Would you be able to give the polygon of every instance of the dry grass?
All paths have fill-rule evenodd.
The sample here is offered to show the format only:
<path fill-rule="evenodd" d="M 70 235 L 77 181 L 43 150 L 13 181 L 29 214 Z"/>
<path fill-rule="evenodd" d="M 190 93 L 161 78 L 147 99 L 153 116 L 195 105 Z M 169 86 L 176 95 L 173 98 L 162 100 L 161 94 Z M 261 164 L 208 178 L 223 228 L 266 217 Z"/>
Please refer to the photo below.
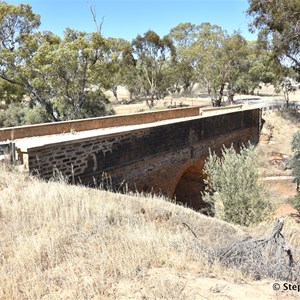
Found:
<path fill-rule="evenodd" d="M 114 109 L 117 115 L 134 113 L 150 111 L 154 111 L 166 109 L 171 107 L 192 106 L 209 106 L 211 105 L 211 101 L 206 97 L 207 98 L 193 97 L 183 97 L 177 98 L 167 97 L 164 99 L 158 100 L 157 104 L 154 108 L 150 109 L 149 108 L 146 104 L 146 102 L 142 100 L 138 101 L 135 102 L 137 103 L 129 104 L 118 104 L 113 106 Z"/>
<path fill-rule="evenodd" d="M 270 220 L 255 227 L 246 229 L 233 226 L 229 224 L 197 213 L 189 209 L 175 205 L 158 197 L 114 194 L 109 192 L 77 186 L 70 186 L 62 182 L 44 182 L 14 170 L 0 169 L 0 299 L 239 299 L 299 299 L 298 292 L 272 292 L 272 281 L 253 282 L 239 271 L 225 268 L 217 263 L 210 263 L 210 255 L 221 248 L 243 238 L 248 234 L 258 238 L 268 236 L 272 226 Z M 294 248 L 300 248 L 299 226 L 294 219 L 287 219 L 283 234 Z M 267 122 L 277 122 L 279 135 L 288 143 L 286 131 L 294 130 L 289 127 L 290 122 L 275 115 Z M 282 143 L 273 135 L 274 149 L 280 149 Z M 183 223 L 187 223 L 197 235 L 197 240 Z M 264 147 L 263 152 L 273 151 Z"/>
<path fill-rule="evenodd" d="M 266 235 L 265 229 L 270 227 L 269 222 L 246 232 L 229 224 L 204 216 L 186 208 L 175 205 L 160 198 L 114 194 L 104 191 L 76 186 L 69 186 L 62 182 L 44 182 L 15 171 L 6 171 L 2 168 L 0 172 L 0 231 L 0 299 L 184 299 L 213 298 L 220 293 L 233 299 L 252 299 L 246 297 L 253 288 L 253 284 L 240 271 L 227 269 L 216 263 L 209 263 L 209 254 L 242 238 L 247 234 L 258 233 L 262 236 Z M 299 230 L 289 222 L 287 233 L 294 247 L 299 246 Z M 262 282 L 256 289 L 265 297 L 265 293 L 272 293 L 269 282 Z M 188 223 L 199 239 L 195 238 L 191 232 L 182 223 Z"/>
<path fill-rule="evenodd" d="M 260 173 L 262 177 L 267 177 L 264 183 L 268 196 L 268 197 L 277 208 L 277 216 L 286 215 L 290 213 L 294 213 L 292 207 L 286 203 L 290 198 L 296 196 L 296 185 L 293 181 L 291 176 L 291 170 L 286 168 L 288 160 L 293 154 L 291 148 L 291 142 L 294 134 L 300 130 L 299 119 L 300 121 L 300 113 L 292 110 L 290 111 L 274 112 L 263 115 L 263 118 L 265 122 L 262 131 L 260 142 L 256 148 L 257 157 L 258 157 Z"/>
<path fill-rule="evenodd" d="M 293 136 L 296 132 L 300 130 L 299 119 L 300 121 L 300 112 L 296 113 L 292 111 L 287 111 L 285 112 L 274 112 L 264 115 L 263 118 L 265 120 L 264 127 L 262 131 L 262 140 L 256 149 L 259 159 L 261 170 L 262 176 L 277 176 L 290 175 L 290 171 L 283 168 L 279 165 L 277 165 L 275 160 L 279 156 L 276 154 L 282 155 L 285 157 L 290 157 L 292 154 L 291 147 L 291 143 Z"/>
<path fill-rule="evenodd" d="M 13 170 L 9 172 L 0 167 L 0 299 L 203 299 L 253 299 L 253 294 L 258 299 L 265 299 L 271 295 L 277 297 L 273 299 L 288 299 L 287 294 L 273 293 L 269 280 L 255 283 L 236 269 L 227 269 L 215 262 L 210 262 L 211 255 L 224 247 L 253 233 L 266 237 L 266 228 L 270 228 L 270 221 L 258 227 L 245 230 L 197 213 L 189 209 L 175 205 L 160 198 L 115 194 L 109 192 L 77 186 L 69 186 L 62 182 L 44 182 Z M 287 224 L 287 233 L 294 247 L 300 246 L 298 225 Z M 181 223 L 187 223 L 199 238 L 194 237 L 191 231 Z"/>
<path fill-rule="evenodd" d="M 219 272 L 219 266 L 209 264 L 206 254 L 210 251 L 204 244 L 217 248 L 226 245 L 235 237 L 243 236 L 242 231 L 230 225 L 196 213 L 189 209 L 183 208 L 159 198 L 143 197 L 135 197 L 75 186 L 68 186 L 64 183 L 50 182 L 46 183 L 14 171 L 10 172 L 0 169 L 0 195 L 0 299 L 69 299 L 114 298 L 122 289 L 124 282 L 129 281 L 131 285 L 143 286 L 145 293 L 153 295 L 152 299 L 157 298 L 180 299 L 183 286 L 178 284 L 179 278 L 167 285 L 164 278 L 154 282 L 149 272 L 159 268 L 183 271 L 196 264 L 198 271 L 204 274 Z M 198 236 L 198 241 L 182 223 L 187 222 Z"/>

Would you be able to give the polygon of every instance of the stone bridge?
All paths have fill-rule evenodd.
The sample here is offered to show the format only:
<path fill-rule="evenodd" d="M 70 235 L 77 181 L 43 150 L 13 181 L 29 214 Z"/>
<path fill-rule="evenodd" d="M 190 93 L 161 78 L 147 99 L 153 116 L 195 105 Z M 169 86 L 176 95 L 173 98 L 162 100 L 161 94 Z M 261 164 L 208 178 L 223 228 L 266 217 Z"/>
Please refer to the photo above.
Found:
<path fill-rule="evenodd" d="M 47 179 L 51 178 L 57 170 L 64 176 L 68 176 L 71 181 L 86 184 L 100 183 L 106 177 L 114 190 L 122 190 L 126 185 L 130 190 L 159 193 L 197 209 L 201 207 L 201 192 L 204 188 L 204 175 L 202 170 L 210 149 L 219 153 L 223 145 L 229 147 L 232 143 L 236 149 L 249 141 L 254 144 L 258 142 L 261 122 L 261 109 L 249 109 L 245 110 L 240 106 L 223 109 L 202 110 L 198 107 L 193 107 L 145 113 L 62 122 L 0 129 L 0 141 L 14 143 L 15 151 L 14 157 L 19 163 L 23 164 L 25 169 Z"/>

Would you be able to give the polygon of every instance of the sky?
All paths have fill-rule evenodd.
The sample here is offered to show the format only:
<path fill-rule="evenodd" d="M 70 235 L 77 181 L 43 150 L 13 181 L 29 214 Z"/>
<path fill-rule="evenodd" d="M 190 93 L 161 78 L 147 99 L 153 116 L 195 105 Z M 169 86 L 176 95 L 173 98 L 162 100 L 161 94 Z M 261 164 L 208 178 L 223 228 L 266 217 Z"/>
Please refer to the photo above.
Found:
<path fill-rule="evenodd" d="M 100 23 L 103 17 L 102 34 L 106 37 L 110 37 L 123 38 L 129 41 L 135 38 L 138 34 L 142 35 L 150 29 L 154 31 L 162 37 L 169 33 L 170 29 L 181 23 L 189 22 L 198 25 L 204 22 L 209 22 L 220 26 L 231 34 L 235 30 L 240 30 L 241 34 L 248 40 L 255 40 L 257 36 L 248 32 L 248 25 L 250 19 L 245 12 L 249 6 L 247 0 L 20 0 L 5 0 L 5 2 L 15 5 L 22 3 L 29 4 L 32 8 L 33 12 L 41 16 L 41 25 L 39 30 L 48 30 L 62 37 L 64 30 L 68 27 L 76 30 L 88 32 L 96 31 L 96 26 L 94 23 L 90 7 L 94 7 L 97 17 L 98 23 Z"/>

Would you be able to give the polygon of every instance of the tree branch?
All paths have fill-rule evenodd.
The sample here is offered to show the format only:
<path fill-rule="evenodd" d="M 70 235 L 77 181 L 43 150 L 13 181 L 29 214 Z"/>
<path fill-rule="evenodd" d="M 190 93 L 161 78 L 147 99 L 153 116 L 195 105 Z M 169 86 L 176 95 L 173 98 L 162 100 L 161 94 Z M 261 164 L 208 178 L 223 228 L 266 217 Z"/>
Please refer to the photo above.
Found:
<path fill-rule="evenodd" d="M 10 83 L 22 86 L 23 84 L 22 83 L 15 80 L 9 78 L 3 74 L 0 74 L 0 78 L 1 78 L 6 81 L 10 82 Z"/>
<path fill-rule="evenodd" d="M 96 13 L 96 9 L 95 6 L 90 6 L 90 10 L 92 15 L 94 24 L 95 24 L 97 31 L 101 36 L 102 34 L 102 28 L 104 21 L 104 17 L 103 15 L 101 21 L 98 25 Z"/>
<path fill-rule="evenodd" d="M 290 59 L 299 67 L 300 67 L 300 62 L 290 55 L 288 54 L 285 55 Z"/>

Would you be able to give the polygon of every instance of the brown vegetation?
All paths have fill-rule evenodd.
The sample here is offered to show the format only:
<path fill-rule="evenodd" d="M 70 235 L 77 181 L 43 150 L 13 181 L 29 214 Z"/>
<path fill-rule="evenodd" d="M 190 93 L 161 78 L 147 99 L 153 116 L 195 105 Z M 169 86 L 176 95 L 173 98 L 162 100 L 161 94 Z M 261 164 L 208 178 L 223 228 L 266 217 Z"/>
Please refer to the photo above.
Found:
<path fill-rule="evenodd" d="M 278 211 L 284 214 L 285 211 L 287 213 L 292 212 L 292 208 L 284 203 L 289 197 L 293 197 L 296 192 L 296 186 L 291 177 L 291 171 L 288 167 L 288 159 L 292 156 L 291 143 L 293 135 L 300 129 L 299 121 L 300 117 L 299 112 L 291 111 L 274 112 L 264 115 L 263 118 L 265 122 L 261 134 L 260 142 L 256 149 L 257 155 L 259 159 L 260 171 L 262 177 L 265 178 L 265 185 L 268 191 L 270 197 L 275 204 L 282 204 Z"/>
<path fill-rule="evenodd" d="M 212 297 L 216 295 L 231 295 L 238 291 L 237 298 L 246 296 L 251 288 L 251 280 L 239 271 L 222 267 L 220 263 L 210 261 L 211 255 L 239 240 L 245 238 L 247 233 L 227 223 L 216 220 L 158 198 L 115 194 L 104 191 L 76 186 L 69 186 L 62 182 L 43 182 L 15 171 L 8 172 L 2 168 L 0 172 L 1 207 L 0 216 L 0 299 L 106 299 L 195 299 L 199 296 Z M 286 228 L 287 236 L 296 248 L 300 244 L 298 231 L 289 221 Z M 267 289 L 269 295 L 273 293 L 270 284 L 263 281 L 259 284 L 264 296 Z M 258 228 L 259 236 L 266 236 L 266 233 Z M 188 224 L 197 237 L 183 223 Z M 269 228 L 269 224 L 264 224 L 263 229 Z M 242 288 L 239 284 L 249 282 Z"/>
<path fill-rule="evenodd" d="M 263 239 L 270 236 L 274 218 L 251 228 L 242 228 L 202 215 L 191 210 L 166 201 L 162 198 L 139 195 L 124 195 L 78 186 L 70 186 L 62 182 L 45 182 L 13 170 L 8 170 L 2 167 L 0 173 L 0 299 L 179 299 L 296 299 L 298 291 L 273 291 L 272 286 L 274 279 L 268 278 L 258 281 L 234 267 L 227 267 L 212 258 L 226 248 L 250 235 L 255 239 Z M 298 219 L 287 217 L 283 234 L 291 249 L 300 249 L 299 227 Z M 276 141 L 278 132 L 287 143 L 287 136 L 282 129 L 276 129 L 271 140 Z M 259 153 L 265 154 L 274 151 L 270 142 Z M 290 122 L 280 118 L 279 126 L 289 126 Z M 269 122 L 279 121 L 280 116 L 269 117 Z M 283 150 L 278 143 L 276 149 L 285 154 L 289 149 Z M 300 254 L 296 250 L 294 259 Z"/>

